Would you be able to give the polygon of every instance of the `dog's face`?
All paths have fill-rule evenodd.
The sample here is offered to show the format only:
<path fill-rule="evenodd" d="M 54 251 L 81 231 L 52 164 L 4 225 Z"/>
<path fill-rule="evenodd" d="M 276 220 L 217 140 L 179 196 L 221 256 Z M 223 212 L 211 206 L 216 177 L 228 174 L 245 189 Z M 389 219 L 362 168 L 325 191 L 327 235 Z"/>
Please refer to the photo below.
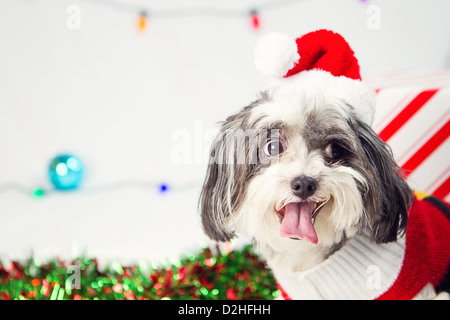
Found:
<path fill-rule="evenodd" d="M 220 132 L 212 146 L 210 162 L 200 201 L 203 226 L 205 231 L 211 238 L 222 241 L 229 240 L 236 232 L 245 234 L 255 239 L 256 243 L 276 252 L 296 252 L 316 246 L 329 248 L 335 246 L 361 228 L 366 228 L 379 243 L 395 240 L 399 232 L 404 230 L 412 194 L 407 184 L 403 179 L 388 147 L 356 113 L 355 108 L 342 99 L 327 95 L 327 88 L 304 89 L 297 86 L 294 93 L 290 88 L 273 88 L 261 94 L 260 98 L 225 121 Z"/>

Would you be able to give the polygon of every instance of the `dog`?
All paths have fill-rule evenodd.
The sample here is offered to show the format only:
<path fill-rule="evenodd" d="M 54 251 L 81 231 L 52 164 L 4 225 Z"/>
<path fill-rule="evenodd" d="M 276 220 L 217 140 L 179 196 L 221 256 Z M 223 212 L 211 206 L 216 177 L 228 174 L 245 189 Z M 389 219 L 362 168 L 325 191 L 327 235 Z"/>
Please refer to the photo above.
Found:
<path fill-rule="evenodd" d="M 374 91 L 361 80 L 358 63 L 353 52 L 343 37 L 329 30 L 319 30 L 295 39 L 281 34 L 269 34 L 258 42 L 255 51 L 257 65 L 262 72 L 273 77 L 274 81 L 270 87 L 259 94 L 256 100 L 223 122 L 220 131 L 212 145 L 210 159 L 199 202 L 203 229 L 210 238 L 219 241 L 228 241 L 239 233 L 252 238 L 255 248 L 272 270 L 285 299 L 421 299 L 448 298 L 449 281 L 446 277 L 450 260 L 450 216 L 448 206 L 435 198 L 414 193 L 395 161 L 391 150 L 371 128 L 375 106 Z M 427 248 L 426 244 L 439 242 L 433 248 Z M 420 262 L 422 271 L 413 271 Z M 420 229 L 423 225 L 428 225 L 426 232 Z"/>

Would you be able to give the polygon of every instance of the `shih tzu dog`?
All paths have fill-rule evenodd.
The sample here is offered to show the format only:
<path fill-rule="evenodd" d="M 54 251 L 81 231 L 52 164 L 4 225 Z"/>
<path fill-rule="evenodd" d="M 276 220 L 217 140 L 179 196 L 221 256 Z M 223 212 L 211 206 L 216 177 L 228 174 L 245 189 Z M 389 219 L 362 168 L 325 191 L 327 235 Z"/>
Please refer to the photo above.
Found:
<path fill-rule="evenodd" d="M 449 280 L 446 276 L 450 259 L 450 234 L 449 211 L 447 205 L 432 197 L 415 195 L 406 182 L 389 148 L 371 128 L 375 106 L 375 94 L 361 79 L 357 60 L 348 44 L 339 34 L 326 30 L 318 30 L 296 39 L 280 34 L 268 34 L 259 41 L 255 49 L 256 66 L 275 81 L 253 103 L 226 119 L 211 148 L 211 157 L 200 200 L 202 223 L 207 236 L 219 241 L 228 241 L 236 234 L 245 234 L 253 239 L 255 247 L 273 271 L 284 297 L 288 299 L 399 299 L 448 297 Z"/>

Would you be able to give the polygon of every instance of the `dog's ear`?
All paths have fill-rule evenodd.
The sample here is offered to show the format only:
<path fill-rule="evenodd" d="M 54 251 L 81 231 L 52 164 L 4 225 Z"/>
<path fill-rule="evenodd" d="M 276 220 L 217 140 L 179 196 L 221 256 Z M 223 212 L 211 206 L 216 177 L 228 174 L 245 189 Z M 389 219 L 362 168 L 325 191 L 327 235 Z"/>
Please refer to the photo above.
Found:
<path fill-rule="evenodd" d="M 230 222 L 232 215 L 237 212 L 244 201 L 246 194 L 246 187 L 258 168 L 268 164 L 259 158 L 259 145 L 260 133 L 267 131 L 252 130 L 259 118 L 250 123 L 251 110 L 258 105 L 268 100 L 268 94 L 262 93 L 260 98 L 244 108 L 239 112 L 228 117 L 223 124 L 221 130 L 212 145 L 207 173 L 200 196 L 199 202 L 202 225 L 205 232 L 210 238 L 220 241 L 229 241 L 234 235 L 234 228 Z"/>
<path fill-rule="evenodd" d="M 228 162 L 227 155 L 226 140 L 222 131 L 216 139 L 211 148 L 210 157 L 206 177 L 202 189 L 199 201 L 200 210 L 202 225 L 205 232 L 210 238 L 219 241 L 229 241 L 234 235 L 233 231 L 229 229 L 228 221 L 231 215 L 232 207 L 232 195 L 234 187 L 233 178 L 233 165 Z"/>
<path fill-rule="evenodd" d="M 396 240 L 398 236 L 404 232 L 406 228 L 408 211 L 413 198 L 412 191 L 408 185 L 401 169 L 395 162 L 392 151 L 388 145 L 380 139 L 374 131 L 365 123 L 356 119 L 357 124 L 355 128 L 366 158 L 364 159 L 365 165 L 366 175 L 368 182 L 368 186 L 362 186 L 364 206 L 367 212 L 369 228 L 372 232 L 373 238 L 377 243 L 384 243 Z"/>

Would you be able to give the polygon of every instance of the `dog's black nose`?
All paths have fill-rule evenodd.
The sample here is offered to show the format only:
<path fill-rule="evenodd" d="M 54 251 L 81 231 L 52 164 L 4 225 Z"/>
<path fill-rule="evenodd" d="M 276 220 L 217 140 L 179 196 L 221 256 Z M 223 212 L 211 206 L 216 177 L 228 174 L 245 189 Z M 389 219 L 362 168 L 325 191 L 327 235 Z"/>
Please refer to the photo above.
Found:
<path fill-rule="evenodd" d="M 305 199 L 309 197 L 314 194 L 314 193 L 317 189 L 317 180 L 311 177 L 305 176 L 299 176 L 301 177 L 297 177 L 291 181 L 291 187 L 295 195 L 303 199 Z"/>

